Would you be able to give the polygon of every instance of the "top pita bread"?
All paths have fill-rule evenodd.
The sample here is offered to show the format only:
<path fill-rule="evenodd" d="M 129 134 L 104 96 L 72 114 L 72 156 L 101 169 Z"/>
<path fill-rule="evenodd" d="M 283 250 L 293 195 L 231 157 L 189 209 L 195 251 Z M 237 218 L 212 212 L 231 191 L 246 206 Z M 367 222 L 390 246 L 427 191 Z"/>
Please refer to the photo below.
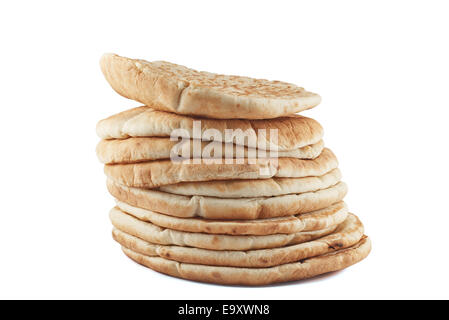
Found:
<path fill-rule="evenodd" d="M 99 121 L 96 128 L 98 136 L 104 139 L 121 139 L 131 137 L 170 137 L 176 129 L 177 136 L 189 139 L 197 139 L 205 141 L 212 141 L 230 143 L 269 150 L 286 151 L 295 150 L 319 142 L 323 136 L 323 127 L 315 120 L 297 115 L 269 120 L 221 120 L 198 118 L 159 111 L 149 107 L 142 106 L 119 113 Z M 250 145 L 247 138 L 242 144 L 234 135 L 225 134 L 229 129 L 235 132 L 239 129 L 249 138 L 256 141 L 258 145 Z M 270 138 L 269 134 L 272 129 L 277 130 L 278 139 L 277 146 Z M 211 138 L 208 133 L 212 130 L 220 134 L 220 136 Z M 194 133 L 195 125 L 202 128 L 197 138 Z"/>
<path fill-rule="evenodd" d="M 101 69 L 106 79 L 115 91 L 126 98 L 132 99 L 161 110 L 182 114 L 195 115 L 221 119 L 241 118 L 246 119 L 268 119 L 284 116 L 312 108 L 319 104 L 321 100 L 320 96 L 289 83 L 237 76 L 223 75 L 197 71 L 180 65 L 162 61 L 151 62 L 122 57 L 115 54 L 104 54 L 100 61 Z"/>

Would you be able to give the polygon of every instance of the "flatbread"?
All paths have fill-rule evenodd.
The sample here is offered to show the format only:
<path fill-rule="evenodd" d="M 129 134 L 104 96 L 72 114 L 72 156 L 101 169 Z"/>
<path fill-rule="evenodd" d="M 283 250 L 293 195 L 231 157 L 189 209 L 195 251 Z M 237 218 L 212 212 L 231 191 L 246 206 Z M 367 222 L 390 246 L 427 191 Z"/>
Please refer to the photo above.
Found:
<path fill-rule="evenodd" d="M 136 262 L 159 272 L 176 277 L 195 281 L 231 285 L 266 285 L 275 283 L 299 280 L 314 277 L 318 275 L 343 269 L 361 261 L 368 256 L 371 250 L 371 242 L 369 238 L 364 236 L 359 242 L 351 247 L 323 255 L 273 267 L 263 268 L 253 268 L 210 266 L 205 265 L 182 263 L 158 257 L 154 257 L 146 256 L 123 247 L 121 248 L 127 256 Z"/>
<path fill-rule="evenodd" d="M 126 233 L 155 244 L 184 246 L 214 250 L 249 250 L 279 247 L 306 242 L 322 237 L 331 233 L 338 227 L 336 226 L 320 230 L 287 234 L 259 235 L 221 235 L 201 233 L 196 233 L 180 231 L 160 227 L 148 222 L 142 221 L 121 211 L 117 206 L 110 211 L 110 218 L 112 223 L 115 228 Z"/>
<path fill-rule="evenodd" d="M 124 97 L 138 101 L 147 105 L 151 105 L 158 109 L 183 114 L 191 114 L 219 119 L 236 118 L 261 119 L 268 118 L 274 118 L 312 108 L 320 103 L 321 99 L 319 95 L 305 90 L 293 84 L 283 82 L 237 76 L 215 74 L 207 72 L 201 72 L 179 65 L 163 61 L 150 62 L 122 57 L 115 54 L 104 54 L 100 61 L 101 69 L 106 79 L 114 90 Z"/>
<path fill-rule="evenodd" d="M 179 195 L 194 196 L 206 196 L 222 198 L 242 198 L 279 196 L 289 194 L 296 194 L 316 191 L 328 188 L 338 183 L 341 179 L 341 171 L 337 168 L 321 176 L 316 177 L 292 178 L 274 178 L 266 179 L 244 180 L 211 181 L 201 182 L 192 182 L 180 183 L 172 185 L 162 186 L 158 189 L 161 191 Z"/>
<path fill-rule="evenodd" d="M 293 233 L 326 229 L 341 223 L 347 218 L 348 208 L 344 202 L 339 202 L 326 208 L 299 215 L 276 218 L 249 220 L 216 220 L 197 218 L 179 218 L 132 206 L 123 202 L 117 200 L 117 207 L 124 212 L 140 220 L 150 222 L 160 227 L 181 231 L 214 234 L 243 235 L 292 234 Z"/>
<path fill-rule="evenodd" d="M 209 163 L 202 160 L 198 163 L 194 163 L 193 160 L 178 161 L 164 160 L 127 164 L 123 164 L 105 165 L 104 170 L 107 177 L 120 184 L 132 187 L 145 188 L 152 188 L 184 182 L 220 180 L 245 179 L 249 180 L 254 179 L 264 179 L 274 177 L 287 177 L 296 178 L 314 176 L 321 176 L 338 167 L 338 161 L 336 157 L 330 149 L 325 148 L 321 154 L 315 159 L 307 160 L 292 158 L 266 159 L 240 159 L 244 163 Z"/>
<path fill-rule="evenodd" d="M 298 261 L 304 259 L 325 254 L 349 247 L 359 242 L 363 236 L 364 230 L 363 226 L 359 219 L 353 214 L 349 214 L 346 220 L 331 234 L 318 239 L 303 243 L 279 248 L 253 250 L 245 251 L 219 251 L 177 246 L 156 245 L 133 236 L 116 229 L 113 230 L 113 238 L 123 246 L 135 252 L 148 256 L 158 257 L 179 262 L 217 266 L 248 267 L 270 267 Z"/>
<path fill-rule="evenodd" d="M 167 159 L 182 157 L 187 153 L 187 158 L 194 158 L 194 154 L 193 149 L 194 145 L 193 140 L 181 141 L 172 141 L 167 137 L 138 137 L 134 138 L 102 140 L 98 143 L 96 150 L 99 161 L 105 164 L 130 163 Z M 227 157 L 232 158 L 270 157 L 270 153 L 265 150 L 262 152 L 258 149 L 243 147 L 243 152 L 237 151 L 237 146 L 229 143 L 202 141 L 200 143 L 200 154 L 203 159 L 212 158 L 223 158 Z M 319 142 L 290 151 L 282 151 L 277 153 L 278 157 L 283 158 L 314 159 L 320 155 L 324 147 L 324 143 L 322 139 Z M 226 150 L 231 150 L 228 154 Z"/>
<path fill-rule="evenodd" d="M 267 120 L 219 120 L 186 116 L 155 110 L 149 107 L 143 106 L 119 113 L 99 121 L 96 128 L 98 136 L 103 139 L 121 139 L 131 137 L 176 137 L 229 143 L 267 150 L 288 151 L 295 150 L 319 142 L 323 137 L 323 127 L 315 120 L 297 115 Z M 270 134 L 271 129 L 277 131 L 277 142 Z M 238 132 L 250 138 L 243 141 L 239 140 Z M 217 136 L 211 137 L 209 132 L 217 132 Z M 257 145 L 251 145 L 253 141 L 257 141 Z M 225 130 L 232 130 L 232 135 Z"/>
<path fill-rule="evenodd" d="M 247 220 L 290 216 L 313 211 L 325 208 L 337 202 L 342 201 L 347 192 L 347 186 L 344 182 L 340 182 L 329 188 L 313 192 L 286 195 L 274 197 L 242 198 L 225 199 L 213 197 L 195 196 L 185 196 L 172 194 L 155 190 L 135 188 L 124 186 L 108 180 L 107 185 L 109 192 L 117 199 L 130 205 L 169 215 L 183 218 L 196 217 L 200 217 L 208 219 L 222 219 L 226 220 L 241 219 Z"/>

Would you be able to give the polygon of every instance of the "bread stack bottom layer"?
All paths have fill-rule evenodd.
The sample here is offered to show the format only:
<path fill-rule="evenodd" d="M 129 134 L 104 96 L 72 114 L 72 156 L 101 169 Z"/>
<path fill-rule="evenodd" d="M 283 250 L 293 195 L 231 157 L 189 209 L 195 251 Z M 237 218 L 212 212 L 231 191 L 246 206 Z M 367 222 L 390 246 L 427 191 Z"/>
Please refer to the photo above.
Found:
<path fill-rule="evenodd" d="M 158 257 L 153 257 L 141 254 L 122 246 L 123 252 L 130 258 L 136 262 L 154 270 L 165 274 L 177 277 L 196 281 L 221 284 L 234 285 L 266 285 L 275 283 L 299 280 L 310 278 L 326 273 L 341 270 L 361 261 L 368 256 L 371 249 L 371 243 L 369 238 L 365 236 L 358 243 L 351 247 L 328 254 L 270 268 L 247 268 L 225 267 L 182 263 Z"/>
<path fill-rule="evenodd" d="M 305 215 L 306 220 L 314 220 L 315 224 L 304 223 L 298 216 L 295 221 L 287 221 L 286 224 L 296 225 L 296 230 L 304 231 L 289 233 L 271 233 L 266 230 L 265 235 L 235 235 L 206 233 L 214 230 L 207 228 L 209 224 L 217 229 L 219 224 L 232 223 L 251 225 L 251 223 L 264 223 L 264 221 L 202 221 L 203 225 L 197 221 L 196 229 L 204 232 L 188 232 L 161 227 L 148 221 L 148 211 L 137 208 L 118 202 L 123 211 L 118 207 L 113 208 L 109 215 L 114 226 L 113 237 L 122 247 L 125 254 L 135 261 L 157 271 L 174 276 L 187 279 L 224 284 L 260 285 L 278 282 L 297 280 L 332 271 L 340 270 L 361 260 L 370 252 L 370 242 L 364 234 L 363 225 L 355 215 L 348 213 L 344 203 L 336 204 L 331 212 L 340 212 L 340 218 L 335 218 L 334 223 L 320 224 L 325 228 L 318 229 L 317 222 L 326 220 L 326 214 L 323 210 Z M 192 224 L 191 218 L 182 225 L 182 221 L 177 221 L 178 228 L 189 228 Z M 297 221 L 301 222 L 299 230 Z M 221 229 L 227 229 L 222 224 Z"/>

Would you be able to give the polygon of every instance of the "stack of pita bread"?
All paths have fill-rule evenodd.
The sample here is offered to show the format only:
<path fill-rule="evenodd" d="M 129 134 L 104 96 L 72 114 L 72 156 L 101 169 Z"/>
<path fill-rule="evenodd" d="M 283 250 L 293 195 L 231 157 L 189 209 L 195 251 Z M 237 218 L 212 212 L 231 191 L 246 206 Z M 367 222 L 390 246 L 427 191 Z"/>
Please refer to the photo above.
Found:
<path fill-rule="evenodd" d="M 114 238 L 131 259 L 154 270 L 177 277 L 199 281 L 224 284 L 259 285 L 303 279 L 345 268 L 364 259 L 370 252 L 371 244 L 358 217 L 349 212 L 344 200 L 348 188 L 341 178 L 337 158 L 323 143 L 323 129 L 317 121 L 295 114 L 320 104 L 320 96 L 288 83 L 200 72 L 167 62 L 150 62 L 125 58 L 114 54 L 105 54 L 101 60 L 101 69 L 112 88 L 121 95 L 140 102 L 143 106 L 125 111 L 100 121 L 96 127 L 101 140 L 96 149 L 107 178 L 107 188 L 118 204 L 110 212 Z M 247 139 L 239 139 L 226 133 L 240 129 L 247 134 Z M 178 140 L 171 138 L 175 130 L 183 140 L 180 149 Z M 267 132 L 274 129 L 277 139 L 271 139 Z M 195 125 L 200 121 L 200 135 L 195 135 Z"/>

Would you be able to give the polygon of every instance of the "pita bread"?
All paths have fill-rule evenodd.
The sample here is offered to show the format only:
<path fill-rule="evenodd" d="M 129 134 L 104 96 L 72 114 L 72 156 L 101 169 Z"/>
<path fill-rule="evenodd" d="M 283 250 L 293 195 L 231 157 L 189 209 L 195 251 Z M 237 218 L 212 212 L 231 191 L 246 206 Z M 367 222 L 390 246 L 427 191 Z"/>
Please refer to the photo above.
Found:
<path fill-rule="evenodd" d="M 229 143 L 267 150 L 288 151 L 295 150 L 319 142 L 323 136 L 323 128 L 318 122 L 310 118 L 297 115 L 267 120 L 219 120 L 186 116 L 155 110 L 149 107 L 143 106 L 116 114 L 98 122 L 97 127 L 97 135 L 103 139 L 121 139 L 131 137 L 170 137 L 176 133 L 176 137 Z M 238 136 L 227 134 L 227 129 L 237 133 L 239 129 L 250 138 L 240 142 Z M 274 138 L 270 138 L 270 130 L 277 130 L 277 145 Z M 220 133 L 215 137 L 210 136 L 210 130 Z M 198 134 L 194 134 L 194 129 L 198 125 Z M 252 145 L 248 142 L 258 141 L 256 145 Z"/>
<path fill-rule="evenodd" d="M 346 219 L 348 211 L 346 204 L 342 201 L 323 209 L 300 215 L 268 219 L 246 220 L 214 220 L 198 218 L 181 218 L 170 216 L 131 206 L 123 202 L 117 200 L 117 205 L 120 210 L 140 220 L 150 222 L 160 227 L 181 231 L 214 234 L 245 235 L 287 234 L 307 231 L 311 231 L 325 229 L 340 224 Z"/>
<path fill-rule="evenodd" d="M 210 266 L 205 265 L 182 263 L 158 257 L 154 257 L 146 256 L 123 247 L 121 248 L 127 256 L 136 262 L 159 272 L 169 275 L 190 280 L 212 283 L 231 285 L 265 285 L 282 282 L 300 280 L 314 277 L 318 275 L 343 269 L 361 261 L 368 256 L 371 250 L 371 242 L 369 238 L 364 236 L 359 242 L 351 247 L 316 257 L 303 259 L 295 262 L 267 268 L 253 268 Z"/>
<path fill-rule="evenodd" d="M 329 172 L 322 176 L 316 177 L 292 178 L 273 178 L 267 179 L 245 180 L 212 181 L 200 182 L 193 182 L 179 183 L 174 185 L 162 186 L 158 189 L 161 191 L 179 195 L 194 196 L 206 196 L 222 198 L 240 198 L 263 197 L 269 197 L 290 194 L 296 194 L 310 192 L 328 188 L 338 183 L 341 179 L 341 171 L 337 168 Z"/>
<path fill-rule="evenodd" d="M 303 243 L 279 248 L 242 251 L 218 251 L 177 246 L 156 245 L 140 239 L 116 229 L 113 230 L 113 238 L 124 247 L 141 254 L 148 256 L 158 257 L 179 262 L 218 266 L 247 267 L 270 267 L 298 261 L 304 259 L 325 254 L 349 247 L 359 242 L 363 235 L 364 229 L 362 224 L 356 216 L 349 214 L 347 219 L 331 234 L 318 239 Z"/>
<path fill-rule="evenodd" d="M 196 217 L 200 217 L 208 219 L 222 219 L 226 220 L 241 219 L 247 220 L 290 216 L 322 209 L 342 200 L 345 196 L 347 192 L 347 187 L 344 182 L 340 182 L 329 188 L 313 192 L 286 195 L 274 197 L 242 198 L 225 199 L 212 197 L 196 196 L 185 196 L 172 194 L 155 190 L 134 188 L 121 185 L 108 180 L 107 185 L 109 192 L 117 199 L 130 205 L 169 215 L 183 218 Z"/>
<path fill-rule="evenodd" d="M 222 163 L 209 163 L 203 159 L 199 159 L 199 163 L 195 163 L 191 160 L 179 161 L 163 160 L 129 164 L 123 164 L 105 165 L 104 170 L 107 177 L 120 184 L 132 187 L 147 188 L 152 188 L 184 182 L 241 179 L 264 179 L 274 177 L 287 177 L 296 178 L 314 176 L 321 176 L 338 167 L 338 162 L 336 157 L 329 149 L 325 148 L 318 158 L 311 160 L 307 160 L 292 158 L 266 159 L 241 159 L 243 163 L 234 163 L 230 164 Z"/>
<path fill-rule="evenodd" d="M 138 101 L 147 105 L 151 105 L 158 109 L 183 114 L 191 114 L 208 117 L 224 119 L 229 118 L 242 118 L 255 119 L 274 118 L 312 108 L 321 102 L 320 96 L 289 83 L 237 76 L 215 74 L 207 72 L 201 72 L 179 65 L 163 61 L 150 62 L 122 57 L 115 54 L 104 54 L 100 61 L 101 69 L 106 79 L 114 90 L 124 97 Z"/>
<path fill-rule="evenodd" d="M 314 239 L 320 238 L 333 232 L 338 226 L 334 226 L 321 230 L 294 233 L 290 234 L 256 235 L 222 235 L 186 232 L 163 228 L 155 225 L 149 222 L 142 221 L 121 211 L 117 206 L 110 211 L 110 218 L 113 225 L 116 229 L 141 239 L 155 244 L 184 246 L 214 250 L 250 250 L 257 249 L 272 248 L 301 243 L 310 241 Z"/>
<path fill-rule="evenodd" d="M 182 141 L 184 142 L 173 141 L 165 137 L 139 137 L 135 138 L 101 140 L 98 144 L 96 150 L 99 161 L 105 164 L 132 163 L 155 160 L 170 159 L 173 157 L 182 157 L 183 150 L 186 149 L 190 159 L 194 157 L 193 148 L 194 144 L 192 140 Z M 240 154 L 237 150 L 236 146 L 228 143 L 200 141 L 202 158 L 222 158 L 226 157 L 235 158 L 241 158 Z M 278 152 L 278 157 L 284 158 L 288 157 L 302 159 L 314 159 L 320 155 L 324 147 L 324 143 L 321 139 L 319 142 L 295 150 Z M 258 149 L 243 147 L 242 158 L 261 157 L 269 157 L 271 154 L 264 149 L 265 155 L 261 154 Z M 215 150 L 221 150 L 221 154 L 215 154 Z M 226 149 L 233 151 L 226 154 Z"/>

